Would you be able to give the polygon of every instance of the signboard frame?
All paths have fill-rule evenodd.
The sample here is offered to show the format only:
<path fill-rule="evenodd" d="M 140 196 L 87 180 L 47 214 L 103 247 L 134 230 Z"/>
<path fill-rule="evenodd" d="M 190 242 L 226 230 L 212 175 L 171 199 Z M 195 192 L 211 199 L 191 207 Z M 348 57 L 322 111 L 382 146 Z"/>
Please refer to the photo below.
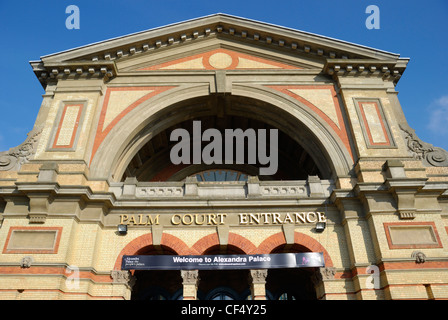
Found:
<path fill-rule="evenodd" d="M 325 267 L 325 262 L 322 252 L 305 252 L 303 253 L 285 253 L 269 254 L 239 255 L 187 255 L 183 256 L 175 255 L 124 255 L 122 260 L 121 270 L 215 270 L 258 269 L 291 268 L 316 267 Z"/>

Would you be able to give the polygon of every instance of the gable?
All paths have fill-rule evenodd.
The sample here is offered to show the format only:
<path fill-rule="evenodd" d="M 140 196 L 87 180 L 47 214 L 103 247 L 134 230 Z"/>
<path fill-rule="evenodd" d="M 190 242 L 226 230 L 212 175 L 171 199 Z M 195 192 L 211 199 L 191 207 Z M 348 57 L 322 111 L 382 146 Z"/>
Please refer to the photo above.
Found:
<path fill-rule="evenodd" d="M 193 70 L 215 70 L 219 69 L 246 70 L 286 70 L 319 69 L 331 75 L 343 68 L 343 64 L 349 64 L 343 70 L 353 70 L 352 61 L 360 62 L 363 71 L 366 66 L 362 65 L 366 59 L 373 70 L 388 70 L 398 79 L 404 70 L 408 61 L 396 54 L 314 34 L 242 18 L 221 14 L 217 14 L 112 39 L 41 57 L 40 60 L 31 62 L 34 71 L 44 88 L 49 78 L 71 77 L 103 75 L 108 79 L 115 77 L 121 71 L 130 72 Z"/>

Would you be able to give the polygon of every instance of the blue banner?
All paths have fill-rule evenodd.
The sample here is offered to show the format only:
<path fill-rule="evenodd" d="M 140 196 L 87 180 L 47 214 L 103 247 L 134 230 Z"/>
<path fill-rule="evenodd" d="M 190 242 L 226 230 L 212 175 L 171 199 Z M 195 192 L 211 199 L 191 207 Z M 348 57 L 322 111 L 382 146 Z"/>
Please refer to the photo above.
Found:
<path fill-rule="evenodd" d="M 308 252 L 304 253 L 290 253 L 268 254 L 242 255 L 190 255 L 186 256 L 170 255 L 124 255 L 122 261 L 122 270 L 216 270 L 243 269 L 262 269 L 285 268 L 318 267 L 324 267 L 325 264 L 322 252 Z"/>

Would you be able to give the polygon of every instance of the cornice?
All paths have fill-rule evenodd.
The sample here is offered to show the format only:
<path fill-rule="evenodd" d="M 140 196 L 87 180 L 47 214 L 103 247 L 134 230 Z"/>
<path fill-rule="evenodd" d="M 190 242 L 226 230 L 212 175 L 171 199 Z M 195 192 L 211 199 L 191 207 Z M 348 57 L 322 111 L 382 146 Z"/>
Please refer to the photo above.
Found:
<path fill-rule="evenodd" d="M 409 59 L 405 58 L 393 60 L 369 59 L 327 59 L 324 67 L 323 72 L 335 78 L 339 77 L 362 76 L 368 76 L 370 77 L 375 76 L 394 83 L 394 86 L 398 82 L 406 68 Z"/>
<path fill-rule="evenodd" d="M 111 61 L 86 61 L 64 62 L 52 62 L 32 61 L 30 63 L 35 74 L 44 88 L 45 88 L 48 83 L 53 80 L 66 79 L 102 79 L 107 81 L 117 76 L 118 72 L 115 62 Z"/>

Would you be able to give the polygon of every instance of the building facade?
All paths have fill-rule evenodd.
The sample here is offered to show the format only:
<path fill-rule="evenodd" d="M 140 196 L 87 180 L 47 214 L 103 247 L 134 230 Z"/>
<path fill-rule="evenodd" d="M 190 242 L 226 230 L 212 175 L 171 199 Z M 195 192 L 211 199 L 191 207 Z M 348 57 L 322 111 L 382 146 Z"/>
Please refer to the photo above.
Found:
<path fill-rule="evenodd" d="M 408 125 L 395 88 L 409 61 L 395 54 L 313 34 L 222 14 L 216 14 L 48 55 L 30 63 L 45 92 L 35 125 L 24 143 L 0 154 L 0 299 L 448 299 L 448 152 L 420 140 Z M 160 255 L 182 256 L 279 254 L 316 252 L 323 254 L 324 266 L 280 269 L 184 270 L 122 270 L 123 256 Z M 246 147 L 258 145 L 258 158 L 253 161 L 221 161 L 216 149 L 203 158 L 213 139 L 205 137 L 208 128 L 225 136 L 228 129 L 256 132 L 258 141 L 246 136 Z M 173 130 L 189 136 L 193 149 L 190 162 L 173 161 L 173 150 L 179 150 L 179 136 L 173 140 Z M 263 140 L 262 132 L 278 133 L 277 140 Z M 267 174 L 259 174 L 271 164 L 277 169 Z M 189 157 L 186 147 L 181 156 Z"/>

